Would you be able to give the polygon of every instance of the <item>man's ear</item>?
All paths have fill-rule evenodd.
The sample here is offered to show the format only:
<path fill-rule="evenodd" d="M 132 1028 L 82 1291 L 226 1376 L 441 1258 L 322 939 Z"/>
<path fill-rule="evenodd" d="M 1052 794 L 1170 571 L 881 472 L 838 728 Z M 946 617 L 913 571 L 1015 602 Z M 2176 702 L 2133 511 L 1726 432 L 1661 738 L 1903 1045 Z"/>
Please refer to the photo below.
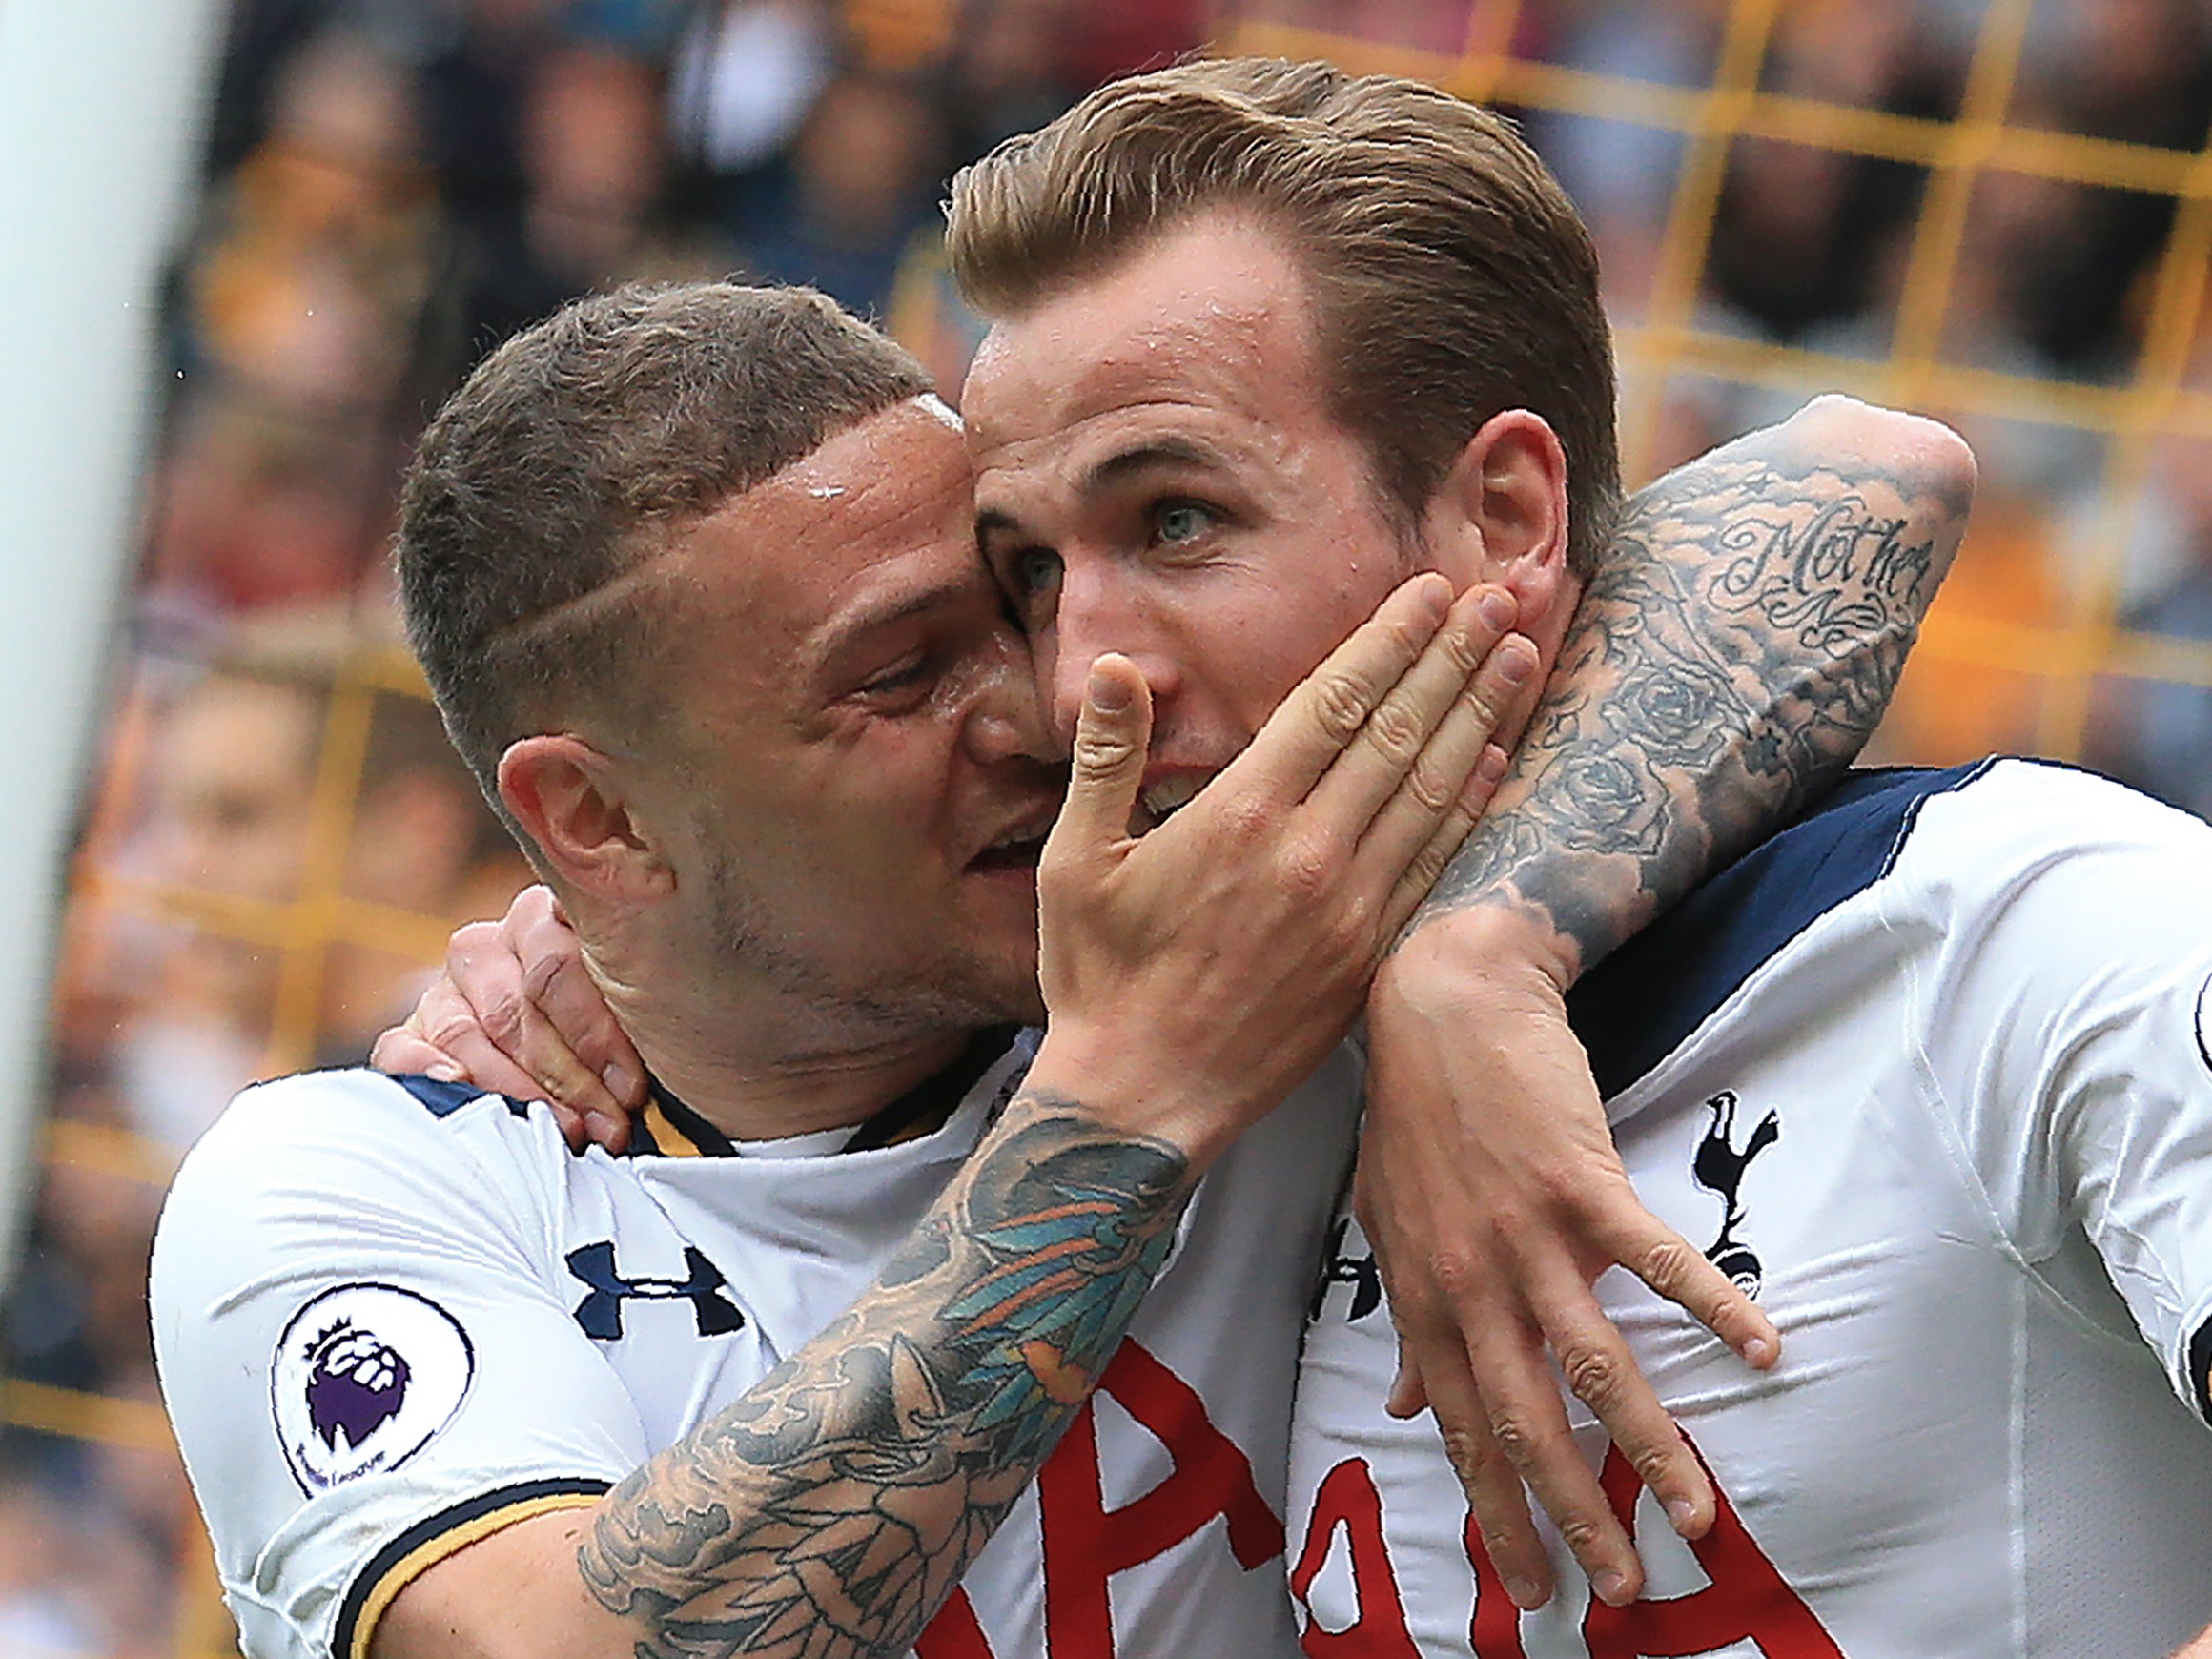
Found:
<path fill-rule="evenodd" d="M 1574 598 L 1567 583 L 1568 511 L 1565 449 L 1547 422 L 1528 410 L 1503 411 L 1485 423 L 1464 446 L 1423 514 L 1423 534 L 1432 563 L 1462 588 L 1482 582 L 1500 583 L 1513 590 L 1521 605 L 1520 628 L 1527 632 Z"/>
<path fill-rule="evenodd" d="M 521 739 L 509 746 L 500 760 L 497 781 L 502 802 L 535 844 L 552 874 L 583 894 L 630 905 L 662 895 L 673 889 L 673 872 L 655 830 L 639 810 L 617 762 L 574 734 L 545 734 Z"/>

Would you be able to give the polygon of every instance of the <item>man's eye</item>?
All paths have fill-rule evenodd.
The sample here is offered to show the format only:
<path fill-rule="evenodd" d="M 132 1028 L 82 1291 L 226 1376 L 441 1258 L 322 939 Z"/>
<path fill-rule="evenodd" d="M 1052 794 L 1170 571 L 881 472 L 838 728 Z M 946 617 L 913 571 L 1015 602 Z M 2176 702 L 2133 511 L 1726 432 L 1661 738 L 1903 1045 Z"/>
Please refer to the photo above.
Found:
<path fill-rule="evenodd" d="M 1013 562 L 1012 575 L 1016 590 L 1022 597 L 1031 599 L 1048 596 L 1056 591 L 1060 582 L 1063 566 L 1059 555 L 1048 549 L 1031 548 L 1016 554 Z"/>
<path fill-rule="evenodd" d="M 931 666 L 927 658 L 918 658 L 911 662 L 887 671 L 869 680 L 858 688 L 861 695 L 878 696 L 894 694 L 917 686 L 925 680 Z"/>
<path fill-rule="evenodd" d="M 1215 526 L 1217 517 L 1211 509 L 1198 502 L 1183 501 L 1163 503 L 1155 510 L 1154 520 L 1156 532 L 1161 541 L 1171 543 L 1188 542 L 1203 535 Z"/>

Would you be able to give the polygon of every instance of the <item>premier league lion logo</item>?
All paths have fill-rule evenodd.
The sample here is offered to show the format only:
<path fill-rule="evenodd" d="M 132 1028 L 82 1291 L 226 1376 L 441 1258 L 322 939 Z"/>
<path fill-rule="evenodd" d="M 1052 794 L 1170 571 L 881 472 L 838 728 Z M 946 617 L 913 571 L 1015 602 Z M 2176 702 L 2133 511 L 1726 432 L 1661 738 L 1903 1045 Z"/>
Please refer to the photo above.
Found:
<path fill-rule="evenodd" d="M 272 1403 L 277 1432 L 295 1477 L 311 1495 L 369 1472 L 396 1467 L 426 1446 L 459 1413 L 473 1377 L 473 1348 L 458 1322 L 440 1307 L 415 1292 L 381 1284 L 356 1283 L 322 1292 L 296 1312 L 279 1342 L 272 1371 Z"/>
<path fill-rule="evenodd" d="M 325 1446 L 336 1452 L 341 1435 L 348 1448 L 358 1446 L 399 1411 L 412 1371 L 403 1357 L 377 1337 L 343 1321 L 317 1341 L 309 1352 L 309 1372 L 305 1391 L 311 1424 Z"/>

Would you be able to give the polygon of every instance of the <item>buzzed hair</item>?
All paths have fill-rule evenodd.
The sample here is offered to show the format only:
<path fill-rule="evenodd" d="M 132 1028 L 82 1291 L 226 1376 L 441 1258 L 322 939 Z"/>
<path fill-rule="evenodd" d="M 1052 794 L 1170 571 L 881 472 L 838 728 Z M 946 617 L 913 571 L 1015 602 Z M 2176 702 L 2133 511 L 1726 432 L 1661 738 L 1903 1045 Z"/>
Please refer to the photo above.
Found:
<path fill-rule="evenodd" d="M 397 562 L 408 637 L 425 671 L 454 743 L 498 810 L 498 761 L 511 742 L 594 714 L 619 720 L 631 735 L 653 718 L 653 613 L 612 586 L 680 531 L 877 412 L 932 390 L 928 373 L 903 349 L 814 290 L 715 283 L 627 287 L 576 302 L 500 346 L 472 373 L 425 430 L 402 491 Z"/>
<path fill-rule="evenodd" d="M 1039 132 L 1011 139 L 953 180 L 948 252 L 954 281 L 984 315 L 1014 316 L 1136 252 L 1161 234 L 1208 210 L 1246 211 L 1286 238 L 1309 292 L 1331 414 L 1365 446 L 1381 500 L 1402 525 L 1413 525 L 1470 438 L 1497 412 L 1527 407 L 1552 425 L 1568 459 L 1569 560 L 1587 577 L 1610 534 L 1620 502 L 1614 377 L 1594 247 L 1570 200 L 1509 121 L 1423 83 L 1391 76 L 1352 77 L 1325 64 L 1234 58 L 1190 62 L 1101 87 Z"/>

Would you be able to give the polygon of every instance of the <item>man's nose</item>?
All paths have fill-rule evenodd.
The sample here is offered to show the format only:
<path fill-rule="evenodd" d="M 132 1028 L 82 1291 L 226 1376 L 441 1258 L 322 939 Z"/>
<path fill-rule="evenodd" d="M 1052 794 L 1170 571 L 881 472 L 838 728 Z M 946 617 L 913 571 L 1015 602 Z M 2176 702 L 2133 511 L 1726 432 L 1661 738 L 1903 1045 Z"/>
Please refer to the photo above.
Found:
<path fill-rule="evenodd" d="M 1066 752 L 1049 717 L 1030 652 L 1016 642 L 999 654 L 987 670 L 965 725 L 966 738 L 972 757 L 987 765 L 1021 759 L 1050 763 L 1064 760 Z"/>
<path fill-rule="evenodd" d="M 1093 662 L 1099 656 L 1114 651 L 1131 660 L 1143 675 L 1151 691 L 1156 715 L 1179 684 L 1175 660 L 1157 620 L 1111 576 L 1071 568 L 1064 580 L 1052 627 L 1038 643 L 1040 676 L 1049 687 L 1054 729 L 1063 745 L 1071 744 Z"/>

